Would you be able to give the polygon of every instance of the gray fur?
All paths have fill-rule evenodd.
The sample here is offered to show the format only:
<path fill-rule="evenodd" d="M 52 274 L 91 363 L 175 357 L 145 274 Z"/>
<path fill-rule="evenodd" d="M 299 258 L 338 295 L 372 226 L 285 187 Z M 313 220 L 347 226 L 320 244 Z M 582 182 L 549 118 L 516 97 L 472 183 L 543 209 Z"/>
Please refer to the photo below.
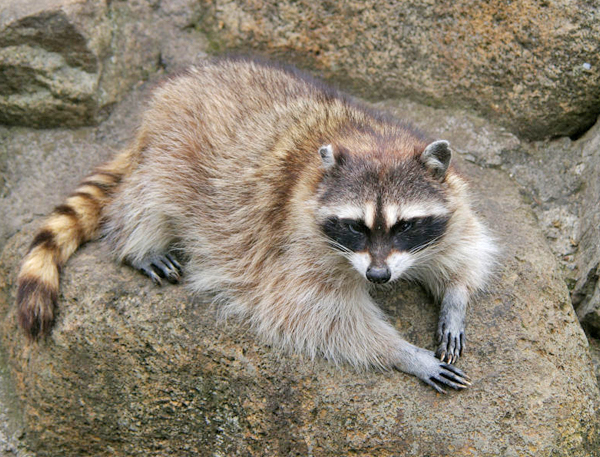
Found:
<path fill-rule="evenodd" d="M 456 288 L 447 290 L 445 295 L 442 301 L 438 325 L 437 334 L 439 346 L 436 355 L 443 361 L 450 363 L 454 363 L 462 353 L 465 348 L 465 319 L 468 296 L 465 291 Z"/>

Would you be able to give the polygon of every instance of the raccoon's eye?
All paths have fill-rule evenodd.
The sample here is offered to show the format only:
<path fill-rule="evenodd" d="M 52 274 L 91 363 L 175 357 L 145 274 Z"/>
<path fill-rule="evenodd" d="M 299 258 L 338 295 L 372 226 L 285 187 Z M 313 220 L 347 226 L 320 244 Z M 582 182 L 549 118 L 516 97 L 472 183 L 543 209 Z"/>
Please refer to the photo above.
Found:
<path fill-rule="evenodd" d="M 393 228 L 393 232 L 398 233 L 400 233 L 405 232 L 409 230 L 415 225 L 416 221 L 412 219 L 410 220 L 402 220 L 395 224 Z"/>
<path fill-rule="evenodd" d="M 340 221 L 347 227 L 350 232 L 354 234 L 361 235 L 365 235 L 368 229 L 361 221 L 360 221 L 349 219 L 345 219 Z"/>

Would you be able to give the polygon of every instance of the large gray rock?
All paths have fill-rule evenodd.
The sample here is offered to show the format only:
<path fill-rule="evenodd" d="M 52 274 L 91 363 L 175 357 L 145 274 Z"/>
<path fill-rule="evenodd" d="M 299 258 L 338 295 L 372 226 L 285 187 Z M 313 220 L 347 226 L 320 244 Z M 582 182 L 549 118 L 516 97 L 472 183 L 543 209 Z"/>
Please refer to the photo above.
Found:
<path fill-rule="evenodd" d="M 185 32 L 179 29 L 187 27 L 194 14 L 187 2 L 175 1 L 165 2 L 165 7 L 157 8 L 149 1 L 124 2 L 120 1 L 64 0 L 3 0 L 0 4 L 0 123 L 41 127 L 91 125 L 106 116 L 106 111 L 123 97 L 133 86 L 161 68 L 176 63 L 179 55 L 191 56 L 201 50 L 203 37 L 193 30 Z"/>
<path fill-rule="evenodd" d="M 584 165 L 582 172 L 585 184 L 581 192 L 580 219 L 580 229 L 578 239 L 578 245 L 579 249 L 577 257 L 578 279 L 573 292 L 573 301 L 577 308 L 577 313 L 583 324 L 596 338 L 600 338 L 600 199 L 600 121 L 581 139 L 582 147 L 582 161 Z"/>
<path fill-rule="evenodd" d="M 316 2 L 309 0 L 204 0 L 200 26 L 209 36 L 214 50 L 247 49 L 299 62 L 371 99 L 402 96 L 439 105 L 477 108 L 488 117 L 498 120 L 523 136 L 531 138 L 545 138 L 581 132 L 591 125 L 600 111 L 600 21 L 598 15 L 600 4 L 597 0 L 585 2 L 566 0 L 547 2 L 520 1 L 512 2 L 476 2 L 468 1 L 436 2 L 428 0 L 390 1 Z"/>
<path fill-rule="evenodd" d="M 538 142 L 515 141 L 507 143 L 496 165 L 506 170 L 522 185 L 552 250 L 561 264 L 565 279 L 571 291 L 572 300 L 582 323 L 592 337 L 600 338 L 600 285 L 598 281 L 600 273 L 600 121 L 576 141 L 566 137 Z M 482 163 L 490 164 L 486 154 L 481 154 L 478 158 Z"/>
<path fill-rule="evenodd" d="M 140 99 L 135 94 L 97 129 L 38 132 L 18 127 L 2 130 L 11 147 L 7 154 L 20 165 L 19 174 L 6 174 L 3 205 L 17 205 L 25 227 L 5 230 L 7 242 L 0 258 L 0 304 L 2 349 L 6 354 L 13 388 L 18 392 L 27 442 L 39 456 L 122 455 L 370 455 L 591 456 L 599 447 L 599 393 L 591 367 L 587 342 L 576 318 L 556 262 L 520 189 L 503 171 L 483 168 L 462 160 L 459 168 L 472 179 L 482 213 L 503 247 L 503 259 L 489 293 L 468 310 L 469 349 L 459 364 L 475 381 L 470 389 L 441 396 L 414 378 L 400 373 L 357 373 L 346 367 L 335 367 L 322 360 L 311 362 L 300 356 L 277 353 L 257 341 L 244 325 L 218 323 L 208 297 L 190 297 L 182 287 L 156 288 L 132 269 L 112 263 L 101 241 L 90 243 L 75 255 L 64 270 L 57 324 L 50 338 L 37 344 L 28 343 L 16 326 L 13 304 L 16 269 L 40 220 L 23 202 L 40 200 L 34 212 L 44 213 L 61 200 L 77 178 L 67 163 L 85 163 L 87 169 L 124 143 L 133 130 Z M 402 284 L 378 294 L 378 299 L 398 329 L 410 342 L 433 349 L 437 309 L 418 287 Z M 469 152 L 464 156 L 475 161 L 477 135 L 487 135 L 489 148 L 500 154 L 515 142 L 513 136 L 493 127 L 462 119 L 440 111 L 420 124 L 428 130 L 454 125 L 456 148 Z M 412 103 L 395 108 L 426 120 L 433 110 Z M 21 178 L 33 176 L 40 186 L 18 185 Z M 485 154 L 481 160 L 497 160 Z"/>

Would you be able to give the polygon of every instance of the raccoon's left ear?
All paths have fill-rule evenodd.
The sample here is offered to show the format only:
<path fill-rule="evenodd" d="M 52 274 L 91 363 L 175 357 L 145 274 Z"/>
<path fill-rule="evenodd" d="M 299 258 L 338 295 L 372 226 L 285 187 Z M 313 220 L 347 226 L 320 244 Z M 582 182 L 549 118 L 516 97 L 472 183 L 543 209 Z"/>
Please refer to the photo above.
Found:
<path fill-rule="evenodd" d="M 448 141 L 442 140 L 438 140 L 428 145 L 421 155 L 421 161 L 425 166 L 437 179 L 442 180 L 445 176 L 451 160 L 452 153 Z"/>
<path fill-rule="evenodd" d="M 332 145 L 328 144 L 329 145 L 324 145 L 319 148 L 319 154 L 322 160 L 324 168 L 328 169 L 335 165 L 336 161 Z"/>

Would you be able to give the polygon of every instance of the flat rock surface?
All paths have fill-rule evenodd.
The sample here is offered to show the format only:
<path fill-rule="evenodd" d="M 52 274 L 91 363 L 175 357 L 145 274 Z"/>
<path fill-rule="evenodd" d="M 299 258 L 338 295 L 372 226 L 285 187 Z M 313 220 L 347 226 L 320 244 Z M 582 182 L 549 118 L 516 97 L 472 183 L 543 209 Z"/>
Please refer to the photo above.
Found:
<path fill-rule="evenodd" d="M 38 456 L 254 455 L 375 456 L 403 455 L 504 456 L 590 456 L 600 448 L 599 419 L 600 395 L 590 360 L 587 342 L 576 318 L 556 262 L 519 187 L 503 171 L 482 168 L 460 158 L 459 167 L 472 181 L 478 208 L 504 250 L 496 277 L 488 292 L 468 310 L 468 350 L 458 365 L 474 379 L 472 388 L 442 396 L 405 373 L 361 373 L 320 360 L 312 362 L 301 356 L 280 353 L 258 342 L 243 324 L 218 322 L 208 296 L 191 297 L 180 285 L 157 288 L 130 268 L 113 263 L 101 241 L 87 244 L 69 261 L 62 278 L 59 313 L 53 335 L 39 343 L 29 343 L 17 328 L 13 305 L 17 267 L 40 220 L 37 213 L 47 213 L 94 164 L 125 143 L 132 131 L 141 102 L 136 92 L 97 129 L 43 131 L 8 127 L 0 132 L 12 147 L 0 155 L 2 170 L 21 168 L 4 176 L 1 213 L 20 220 L 3 222 L 4 250 L 0 258 L 1 343 L 9 368 L 8 380 L 20 399 L 24 440 Z M 401 283 L 376 293 L 379 302 L 407 341 L 432 349 L 438 309 L 418 286 Z M 467 150 L 476 136 L 452 139 L 458 150 Z M 434 131 L 441 119 L 419 122 L 425 130 Z M 416 119 L 429 109 L 409 104 Z M 448 117 L 446 123 L 460 129 L 459 120 Z"/>

